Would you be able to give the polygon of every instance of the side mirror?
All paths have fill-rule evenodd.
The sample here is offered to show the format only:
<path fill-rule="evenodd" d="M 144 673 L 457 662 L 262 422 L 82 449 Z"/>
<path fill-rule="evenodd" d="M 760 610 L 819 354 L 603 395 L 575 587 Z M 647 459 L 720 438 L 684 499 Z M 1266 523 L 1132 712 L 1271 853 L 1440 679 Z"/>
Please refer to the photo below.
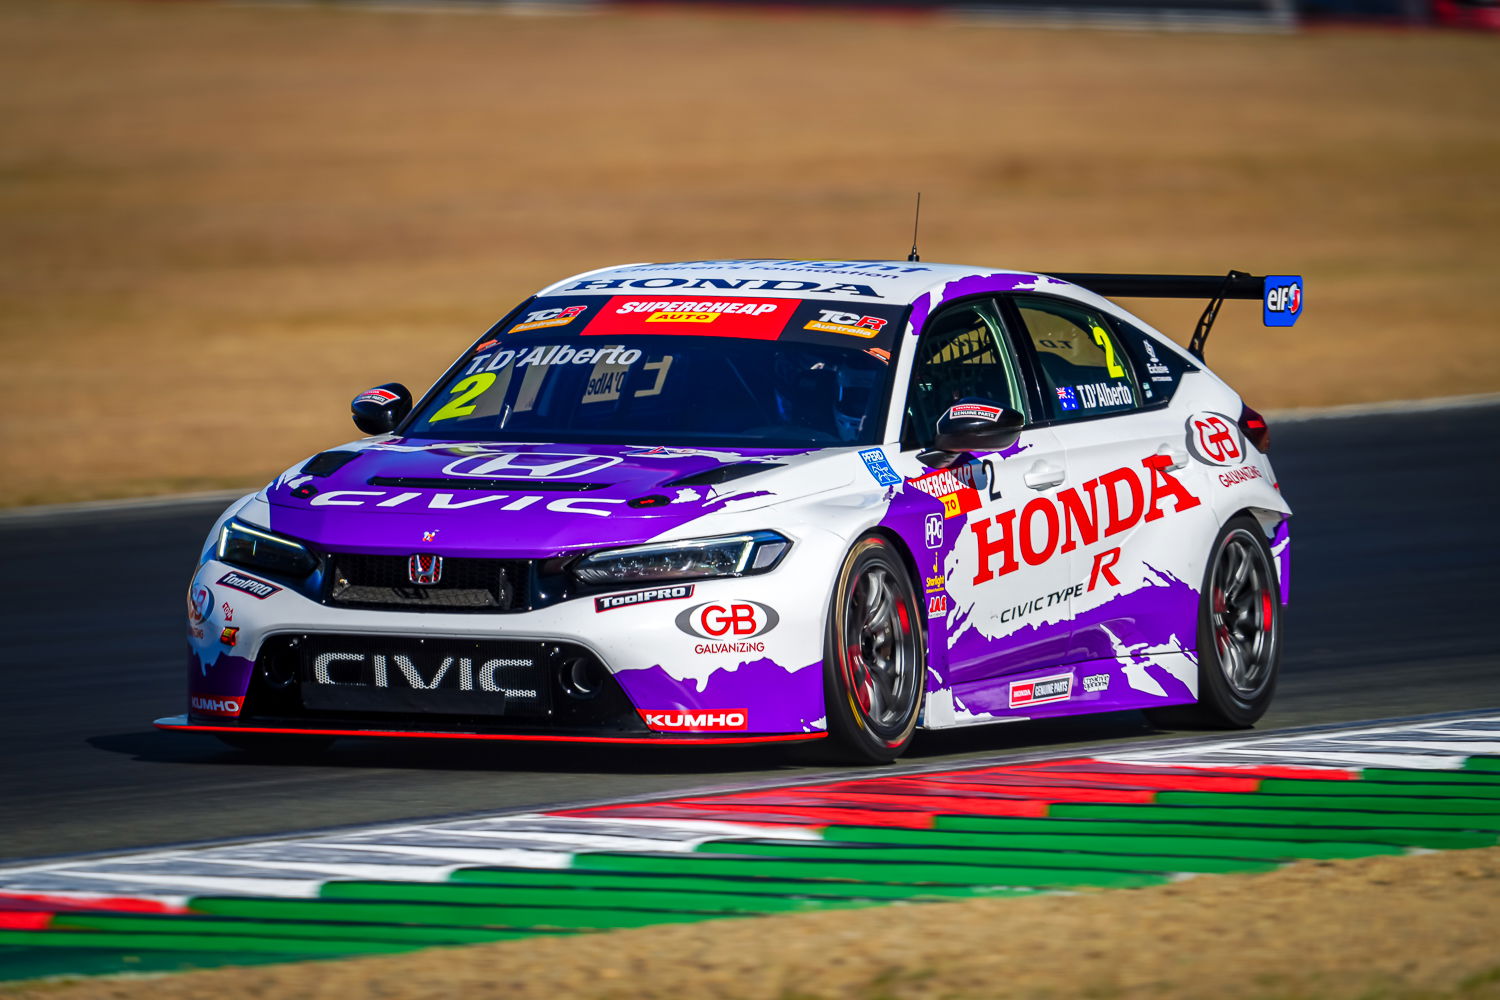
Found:
<path fill-rule="evenodd" d="M 955 403 L 938 420 L 932 450 L 920 454 L 918 459 L 931 466 L 947 466 L 961 453 L 999 451 L 1017 442 L 1025 423 L 1024 414 L 986 399 L 966 398 Z"/>
<path fill-rule="evenodd" d="M 355 397 L 351 404 L 352 418 L 357 427 L 366 434 L 374 435 L 390 433 L 411 410 L 413 401 L 410 391 L 401 383 L 389 383 L 367 390 Z"/>

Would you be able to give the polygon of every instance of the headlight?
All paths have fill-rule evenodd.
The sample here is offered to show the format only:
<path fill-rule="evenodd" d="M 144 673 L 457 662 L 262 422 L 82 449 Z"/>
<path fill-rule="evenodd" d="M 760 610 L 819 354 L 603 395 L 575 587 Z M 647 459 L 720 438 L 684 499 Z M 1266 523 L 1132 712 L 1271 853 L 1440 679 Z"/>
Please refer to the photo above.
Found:
<path fill-rule="evenodd" d="M 594 587 L 673 580 L 739 576 L 766 572 L 774 568 L 792 544 L 787 538 L 773 531 L 757 531 L 739 535 L 653 544 L 596 552 L 584 557 L 575 564 L 572 571 L 580 582 Z"/>
<path fill-rule="evenodd" d="M 218 558 L 222 561 L 249 569 L 298 578 L 307 576 L 318 566 L 317 558 L 303 545 L 290 539 L 235 520 L 229 520 L 221 530 L 217 551 Z"/>

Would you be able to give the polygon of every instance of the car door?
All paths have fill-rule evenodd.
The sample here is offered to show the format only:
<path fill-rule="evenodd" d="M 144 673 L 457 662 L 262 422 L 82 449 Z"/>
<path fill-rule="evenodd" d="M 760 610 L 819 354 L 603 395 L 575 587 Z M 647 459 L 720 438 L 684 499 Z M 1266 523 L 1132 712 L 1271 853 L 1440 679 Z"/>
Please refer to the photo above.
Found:
<path fill-rule="evenodd" d="M 947 618 L 946 683 L 958 687 L 1048 666 L 1064 657 L 1069 636 L 1067 589 L 1070 570 L 1067 555 L 1058 555 L 1056 535 L 1048 536 L 1049 495 L 1067 478 L 1056 432 L 1045 426 L 1028 426 L 1014 445 L 1001 451 L 968 455 L 955 469 L 937 469 L 907 482 L 944 500 L 943 516 L 964 519 L 956 541 L 943 555 L 941 579 L 928 578 L 944 589 L 939 600 Z M 932 445 L 937 420 L 959 399 L 983 399 L 1031 415 L 1035 405 L 1016 359 L 1014 346 L 993 298 L 978 298 L 951 304 L 931 316 L 918 340 L 907 401 L 902 450 L 913 457 Z M 970 704 L 994 704 L 994 698 L 970 698 Z"/>
<path fill-rule="evenodd" d="M 1007 313 L 1024 333 L 1023 346 L 1073 481 L 1055 495 L 1073 589 L 1074 626 L 1063 657 L 1068 662 L 1100 659 L 1130 662 L 1196 645 L 1197 548 L 1206 548 L 1216 526 L 1188 462 L 1180 417 L 1161 400 L 1142 405 L 1143 383 L 1109 316 L 1083 304 L 1055 297 L 1018 295 L 1009 299 Z M 1158 686 L 1131 672 L 1128 683 Z"/>

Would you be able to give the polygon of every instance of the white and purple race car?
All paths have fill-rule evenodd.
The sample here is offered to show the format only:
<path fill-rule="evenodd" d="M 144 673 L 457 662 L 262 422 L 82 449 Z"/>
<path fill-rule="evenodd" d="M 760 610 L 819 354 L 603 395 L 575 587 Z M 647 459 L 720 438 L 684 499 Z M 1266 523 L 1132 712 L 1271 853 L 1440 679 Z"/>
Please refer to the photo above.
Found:
<path fill-rule="evenodd" d="M 1054 275 L 923 263 L 759 259 L 628 265 L 582 274 L 542 289 L 485 333 L 419 401 L 394 382 L 355 397 L 354 422 L 369 436 L 314 456 L 229 507 L 212 529 L 188 591 L 188 711 L 157 726 L 215 733 L 236 746 L 305 745 L 344 736 L 715 744 L 819 740 L 845 759 L 885 762 L 901 754 L 918 730 L 1138 708 L 1163 725 L 1249 726 L 1265 712 L 1276 682 L 1289 561 L 1288 510 L 1267 457 L 1267 424 L 1202 363 L 1202 345 L 1223 298 L 1261 298 L 1267 324 L 1288 326 L 1302 311 L 1302 281 L 1293 276 Z M 1210 302 L 1187 351 L 1102 296 L 1200 297 Z"/>

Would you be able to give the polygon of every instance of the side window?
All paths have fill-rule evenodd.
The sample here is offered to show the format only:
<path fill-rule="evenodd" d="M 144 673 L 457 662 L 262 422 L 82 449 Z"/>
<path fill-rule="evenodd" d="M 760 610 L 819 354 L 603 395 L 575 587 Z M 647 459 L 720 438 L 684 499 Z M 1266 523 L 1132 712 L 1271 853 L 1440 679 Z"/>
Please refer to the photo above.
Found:
<path fill-rule="evenodd" d="M 935 435 L 937 421 L 955 401 L 967 397 L 982 397 L 1025 413 L 1022 394 L 997 311 L 989 301 L 964 303 L 944 310 L 928 321 L 919 337 L 908 398 L 903 447 L 929 446 Z"/>
<path fill-rule="evenodd" d="M 1044 404 L 1054 419 L 1071 420 L 1134 410 L 1139 404 L 1139 386 L 1131 360 L 1101 314 L 1082 306 L 1054 299 L 1019 296 L 1014 299 L 1036 357 Z"/>

